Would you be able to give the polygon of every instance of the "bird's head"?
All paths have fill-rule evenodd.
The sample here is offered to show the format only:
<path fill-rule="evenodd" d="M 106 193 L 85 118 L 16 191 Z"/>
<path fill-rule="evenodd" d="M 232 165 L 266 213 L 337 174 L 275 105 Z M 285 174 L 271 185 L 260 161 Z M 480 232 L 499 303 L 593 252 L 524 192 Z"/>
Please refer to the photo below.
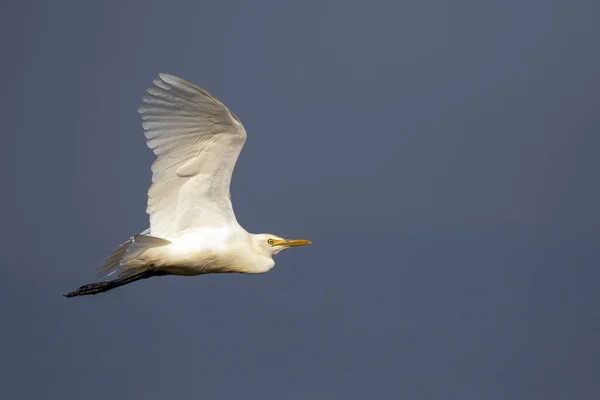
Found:
<path fill-rule="evenodd" d="M 255 247 L 267 255 L 273 256 L 284 250 L 294 247 L 302 246 L 311 244 L 311 240 L 297 239 L 285 239 L 275 235 L 271 234 L 258 234 L 253 236 Z"/>

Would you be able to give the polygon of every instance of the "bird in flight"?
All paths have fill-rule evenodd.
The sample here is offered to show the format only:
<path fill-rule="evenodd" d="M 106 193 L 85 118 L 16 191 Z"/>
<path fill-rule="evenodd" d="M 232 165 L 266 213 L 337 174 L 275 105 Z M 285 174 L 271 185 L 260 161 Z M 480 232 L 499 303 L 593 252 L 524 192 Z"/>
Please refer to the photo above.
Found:
<path fill-rule="evenodd" d="M 192 276 L 211 273 L 265 273 L 274 267 L 273 256 L 286 249 L 310 244 L 310 240 L 290 240 L 271 234 L 251 234 L 239 225 L 233 211 L 229 189 L 234 166 L 248 135 L 238 117 L 216 98 L 203 89 L 178 77 L 160 73 L 144 96 L 139 111 L 148 145 L 156 155 L 152 168 L 152 184 L 148 193 L 147 213 L 150 217 L 150 228 L 132 237 L 116 249 L 97 270 L 99 275 L 115 279 L 85 285 L 64 296 L 69 297 L 97 294 L 146 278 L 168 275 Z"/>

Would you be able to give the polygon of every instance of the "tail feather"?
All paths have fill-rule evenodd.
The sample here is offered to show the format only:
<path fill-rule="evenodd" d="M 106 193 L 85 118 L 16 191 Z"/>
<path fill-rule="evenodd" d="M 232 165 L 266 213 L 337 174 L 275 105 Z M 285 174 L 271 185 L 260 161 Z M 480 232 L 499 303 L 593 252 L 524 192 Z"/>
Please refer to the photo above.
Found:
<path fill-rule="evenodd" d="M 113 274 L 128 263 L 134 260 L 143 254 L 147 250 L 154 247 L 166 246 L 172 242 L 158 237 L 149 236 L 149 230 L 146 230 L 139 235 L 135 235 L 115 249 L 111 255 L 107 257 L 101 266 L 96 271 L 97 275 L 102 276 L 108 276 Z"/>
<path fill-rule="evenodd" d="M 149 235 L 149 229 L 143 232 L 139 235 L 135 235 L 115 249 L 112 253 L 97 270 L 98 275 L 110 276 L 118 272 L 118 278 L 114 279 L 85 285 L 74 291 L 63 295 L 69 297 L 98 294 L 142 279 L 146 279 L 153 276 L 166 275 L 167 273 L 155 269 L 153 265 L 144 265 L 137 260 L 143 253 L 152 248 L 169 245 L 171 242 L 167 240 Z"/>
<path fill-rule="evenodd" d="M 145 270 L 140 272 L 135 273 L 120 277 L 114 280 L 98 282 L 85 285 L 76 290 L 63 295 L 68 298 L 72 297 L 86 295 L 93 295 L 105 292 L 113 289 L 142 279 L 146 279 L 155 276 L 169 275 L 165 271 Z"/>
<path fill-rule="evenodd" d="M 103 263 L 96 271 L 98 276 L 107 276 L 113 274 L 120 267 L 120 263 L 127 249 L 132 242 L 133 241 L 133 237 L 128 240 L 120 245 L 117 249 L 115 249 L 111 255 L 105 259 Z"/>

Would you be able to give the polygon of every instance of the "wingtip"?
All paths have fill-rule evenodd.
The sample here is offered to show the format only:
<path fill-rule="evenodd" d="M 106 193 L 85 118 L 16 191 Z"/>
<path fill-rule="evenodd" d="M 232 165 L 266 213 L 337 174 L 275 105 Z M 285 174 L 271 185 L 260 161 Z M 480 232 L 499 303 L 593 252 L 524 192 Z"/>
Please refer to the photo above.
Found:
<path fill-rule="evenodd" d="M 158 75 L 160 79 L 166 83 L 169 83 L 169 80 L 177 80 L 178 78 L 173 75 L 167 73 L 161 72 Z"/>

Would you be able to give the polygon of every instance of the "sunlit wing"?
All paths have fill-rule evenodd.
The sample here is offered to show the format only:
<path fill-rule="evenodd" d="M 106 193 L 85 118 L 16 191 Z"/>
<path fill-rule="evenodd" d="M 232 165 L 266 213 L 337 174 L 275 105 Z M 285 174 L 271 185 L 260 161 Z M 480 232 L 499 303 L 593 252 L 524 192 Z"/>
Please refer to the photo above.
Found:
<path fill-rule="evenodd" d="M 229 195 L 230 182 L 237 159 L 246 139 L 246 132 L 239 119 L 217 99 L 204 90 L 182 79 L 166 74 L 160 74 L 143 98 L 143 103 L 139 110 L 148 145 L 158 157 L 152 165 L 152 185 L 149 190 L 147 211 L 150 216 L 150 235 L 167 239 L 178 236 L 183 230 L 200 227 L 217 227 L 237 224 Z"/>

